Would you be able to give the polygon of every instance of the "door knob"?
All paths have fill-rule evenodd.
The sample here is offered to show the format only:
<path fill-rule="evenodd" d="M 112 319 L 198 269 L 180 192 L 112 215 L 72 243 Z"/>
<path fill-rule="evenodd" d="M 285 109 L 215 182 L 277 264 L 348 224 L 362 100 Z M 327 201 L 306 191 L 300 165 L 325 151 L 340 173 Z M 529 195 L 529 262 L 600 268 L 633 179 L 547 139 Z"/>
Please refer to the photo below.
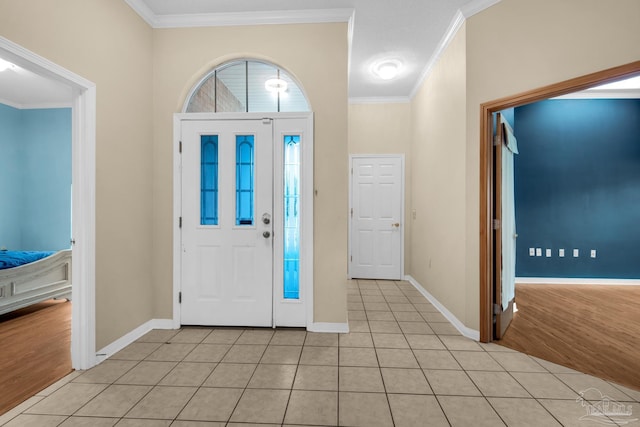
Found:
<path fill-rule="evenodd" d="M 400 226 L 400 223 L 395 223 L 391 224 L 393 226 L 391 227 L 396 227 L 396 228 Z"/>
<path fill-rule="evenodd" d="M 263 233 L 263 237 L 265 238 L 269 238 L 271 235 L 272 234 L 268 231 L 264 231 Z"/>
<path fill-rule="evenodd" d="M 264 213 L 262 217 L 262 221 L 263 223 L 268 225 L 270 222 L 270 215 L 268 213 Z"/>

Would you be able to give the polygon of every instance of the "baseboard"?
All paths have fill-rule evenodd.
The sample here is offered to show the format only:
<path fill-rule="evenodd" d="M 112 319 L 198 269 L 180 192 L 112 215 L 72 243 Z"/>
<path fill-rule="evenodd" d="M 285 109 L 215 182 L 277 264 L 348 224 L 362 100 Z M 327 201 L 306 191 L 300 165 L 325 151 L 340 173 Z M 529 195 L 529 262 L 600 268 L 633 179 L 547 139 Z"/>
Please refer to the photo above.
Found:
<path fill-rule="evenodd" d="M 136 328 L 100 350 L 96 354 L 96 361 L 98 364 L 140 338 L 153 329 L 174 329 L 172 319 L 153 319 Z"/>
<path fill-rule="evenodd" d="M 349 327 L 348 323 L 334 323 L 318 322 L 314 322 L 306 329 L 310 332 L 331 333 L 349 333 Z"/>
<path fill-rule="evenodd" d="M 417 290 L 438 309 L 443 316 L 465 337 L 478 341 L 480 340 L 480 336 L 479 331 L 466 327 L 463 323 L 431 294 L 427 291 L 411 276 L 405 276 L 405 280 L 412 284 L 416 290 Z"/>
<path fill-rule="evenodd" d="M 640 286 L 640 279 L 613 279 L 591 278 L 550 278 L 520 277 L 516 277 L 515 280 L 516 284 L 539 284 L 543 285 L 547 284 L 568 285 L 600 285 L 623 286 Z"/>

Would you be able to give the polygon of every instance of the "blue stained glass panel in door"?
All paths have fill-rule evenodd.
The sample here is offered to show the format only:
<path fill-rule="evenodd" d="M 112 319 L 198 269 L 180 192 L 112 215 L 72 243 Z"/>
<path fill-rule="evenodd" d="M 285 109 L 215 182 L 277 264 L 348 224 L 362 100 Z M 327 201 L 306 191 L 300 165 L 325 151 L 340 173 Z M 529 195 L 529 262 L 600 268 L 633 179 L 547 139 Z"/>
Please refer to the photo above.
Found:
<path fill-rule="evenodd" d="M 201 135 L 201 207 L 200 205 L 201 216 L 200 225 L 218 225 L 218 135 Z"/>
<path fill-rule="evenodd" d="M 250 226 L 254 224 L 254 135 L 236 135 L 236 225 L 245 226 Z"/>
<path fill-rule="evenodd" d="M 284 299 L 299 299 L 300 293 L 300 280 L 299 276 L 300 268 L 300 166 L 300 135 L 284 135 L 284 142 L 284 262 Z"/>

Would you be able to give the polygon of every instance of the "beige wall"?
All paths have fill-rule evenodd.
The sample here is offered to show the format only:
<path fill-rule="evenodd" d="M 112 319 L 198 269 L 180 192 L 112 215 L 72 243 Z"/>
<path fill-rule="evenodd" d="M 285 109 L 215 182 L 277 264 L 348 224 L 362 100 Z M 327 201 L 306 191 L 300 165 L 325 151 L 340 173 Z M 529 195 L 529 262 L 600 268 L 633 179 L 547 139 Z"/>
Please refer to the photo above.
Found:
<path fill-rule="evenodd" d="M 109 0 L 20 0 L 0 0 L 0 34 L 97 84 L 97 222 L 96 226 L 97 348 L 103 347 L 151 318 L 170 318 L 172 314 L 172 114 L 179 111 L 189 89 L 203 74 L 221 62 L 238 57 L 255 57 L 269 60 L 289 70 L 303 84 L 315 113 L 315 249 L 316 322 L 345 322 L 346 302 L 348 172 L 334 166 L 347 159 L 348 153 L 385 151 L 380 139 L 368 137 L 373 122 L 388 123 L 391 131 L 402 121 L 411 127 L 411 146 L 406 148 L 412 206 L 417 213 L 411 224 L 408 255 L 411 274 L 470 328 L 479 328 L 479 107 L 481 103 L 640 59 L 639 1 L 565 0 L 505 0 L 470 18 L 452 41 L 410 105 L 410 114 L 403 113 L 404 106 L 347 106 L 347 24 L 327 24 L 151 30 L 124 2 Z"/>
<path fill-rule="evenodd" d="M 480 104 L 640 59 L 640 26 L 636 25 L 640 12 L 640 2 L 633 0 L 606 2 L 598 0 L 538 0 L 502 0 L 501 2 L 468 19 L 435 67 L 412 102 L 413 144 L 413 203 L 418 215 L 413 225 L 412 248 L 412 275 L 468 327 L 479 329 L 479 158 Z"/>
<path fill-rule="evenodd" d="M 304 88 L 314 112 L 315 129 L 314 142 L 315 191 L 314 212 L 314 248 L 315 322 L 346 322 L 347 232 L 348 168 L 335 167 L 347 161 L 347 23 L 335 24 L 281 25 L 205 28 L 170 29 L 154 30 L 153 43 L 154 71 L 154 91 L 153 210 L 155 214 L 153 222 L 154 250 L 153 254 L 154 314 L 155 318 L 172 318 L 172 275 L 173 139 L 173 114 L 180 111 L 189 90 L 206 73 L 221 63 L 236 58 L 260 58 L 281 66 L 295 76 Z"/>
<path fill-rule="evenodd" d="M 505 0 L 470 19 L 467 24 L 467 115 L 466 154 L 467 208 L 466 217 L 467 239 L 466 302 L 467 326 L 479 329 L 479 170 L 480 104 L 489 101 L 627 63 L 640 60 L 640 26 L 637 21 L 640 16 L 640 3 L 636 0 L 617 0 L 613 2 L 597 0 L 538 0 L 534 2 L 526 0 Z"/>
<path fill-rule="evenodd" d="M 465 304 L 465 270 L 467 262 L 464 255 L 467 236 L 465 228 L 465 213 L 468 208 L 466 197 L 465 167 L 466 87 L 466 33 L 463 25 L 433 69 L 412 102 L 411 119 L 413 129 L 411 150 L 412 162 L 412 207 L 416 212 L 416 217 L 413 221 L 411 243 L 412 268 L 410 275 L 463 322 L 468 322 Z"/>
<path fill-rule="evenodd" d="M 109 0 L 69 0 L 52 2 L 48 0 L 0 0 L 0 35 L 50 60 L 95 83 L 97 92 L 96 179 L 96 295 L 97 349 L 101 348 L 152 318 L 151 256 L 152 176 L 152 130 L 151 123 L 152 31 L 124 2 Z"/>
<path fill-rule="evenodd" d="M 411 146 L 411 104 L 407 103 L 385 103 L 349 104 L 348 134 L 349 154 L 405 154 L 405 217 L 403 227 L 405 241 L 404 246 L 405 258 L 404 262 L 405 274 L 411 270 L 411 222 L 410 218 L 411 210 L 411 156 L 410 152 Z"/>

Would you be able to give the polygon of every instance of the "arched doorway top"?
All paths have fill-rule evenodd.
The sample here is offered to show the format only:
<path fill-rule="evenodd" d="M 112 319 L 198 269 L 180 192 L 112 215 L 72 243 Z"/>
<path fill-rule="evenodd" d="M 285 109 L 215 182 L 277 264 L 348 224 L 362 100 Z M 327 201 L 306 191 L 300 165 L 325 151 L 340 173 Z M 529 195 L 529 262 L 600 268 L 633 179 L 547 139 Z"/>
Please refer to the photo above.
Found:
<path fill-rule="evenodd" d="M 305 112 L 310 111 L 309 104 L 301 86 L 284 70 L 278 66 L 262 60 L 243 59 L 230 61 L 220 65 L 203 77 L 191 91 L 183 107 L 183 112 L 191 113 L 206 112 Z"/>

